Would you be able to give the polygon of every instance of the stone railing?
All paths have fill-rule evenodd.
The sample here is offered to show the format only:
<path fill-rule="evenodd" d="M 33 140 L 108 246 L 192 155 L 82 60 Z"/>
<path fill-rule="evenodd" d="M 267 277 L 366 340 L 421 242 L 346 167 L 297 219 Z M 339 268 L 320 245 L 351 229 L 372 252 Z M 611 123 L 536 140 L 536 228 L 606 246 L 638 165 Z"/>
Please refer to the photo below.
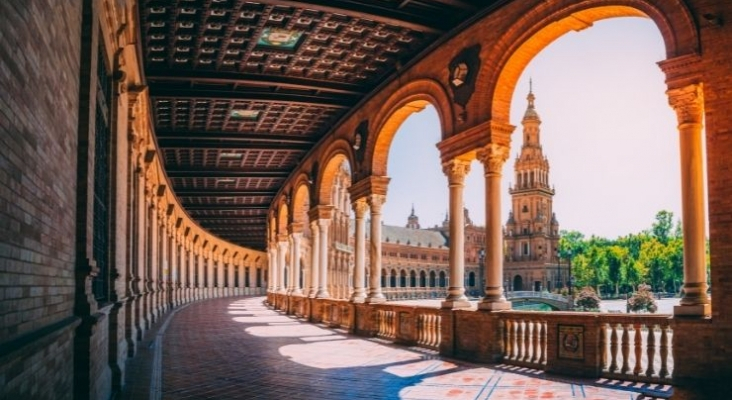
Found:
<path fill-rule="evenodd" d="M 398 287 L 394 288 L 390 287 L 388 288 L 382 288 L 382 292 L 388 300 L 404 300 L 427 299 L 444 299 L 447 294 L 447 287 Z"/>
<path fill-rule="evenodd" d="M 558 374 L 657 383 L 670 383 L 673 375 L 671 316 L 606 314 L 602 313 L 513 311 L 483 312 L 468 309 L 454 310 L 423 306 L 410 306 L 391 303 L 372 304 L 354 303 L 343 300 L 321 299 L 270 293 L 268 297 L 269 304 L 290 314 L 363 336 L 380 338 L 401 344 L 437 350 L 444 355 L 480 362 L 501 363 L 532 368 Z"/>
<path fill-rule="evenodd" d="M 503 342 L 502 361 L 507 364 L 529 367 L 555 372 L 564 372 L 573 365 L 583 371 L 580 375 L 599 376 L 608 378 L 657 383 L 670 383 L 673 371 L 673 359 L 671 351 L 672 333 L 669 316 L 633 315 L 613 315 L 597 313 L 540 313 L 507 311 L 496 313 L 497 321 L 501 321 Z"/>

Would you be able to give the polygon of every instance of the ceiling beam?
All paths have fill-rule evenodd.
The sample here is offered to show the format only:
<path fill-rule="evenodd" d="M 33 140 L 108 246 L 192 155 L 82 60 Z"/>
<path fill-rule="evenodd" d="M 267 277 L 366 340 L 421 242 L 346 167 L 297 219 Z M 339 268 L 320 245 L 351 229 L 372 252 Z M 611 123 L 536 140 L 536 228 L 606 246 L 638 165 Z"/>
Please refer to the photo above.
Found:
<path fill-rule="evenodd" d="M 286 0 L 257 0 L 258 3 L 266 4 L 276 6 L 292 7 L 302 9 L 310 9 L 324 12 L 345 15 L 356 18 L 365 19 L 406 28 L 421 32 L 436 34 L 444 33 L 447 27 L 438 26 L 440 21 L 431 21 L 426 19 L 422 16 L 393 8 L 371 4 L 363 4 L 362 2 L 346 1 L 322 0 L 296 1 Z"/>
<path fill-rule="evenodd" d="M 235 72 L 223 72 L 189 71 L 173 69 L 156 69 L 149 72 L 146 77 L 148 82 L 152 84 L 159 82 L 179 82 L 208 83 L 265 87 L 273 86 L 301 90 L 310 90 L 320 92 L 327 92 L 339 94 L 364 96 L 369 89 L 359 85 L 328 80 L 321 80 L 262 74 L 250 74 Z"/>
<path fill-rule="evenodd" d="M 479 8 L 465 1 L 459 0 L 433 0 L 439 3 L 451 6 L 462 9 L 468 11 L 477 11 L 478 9 Z"/>
<path fill-rule="evenodd" d="M 257 210 L 269 210 L 269 204 L 262 205 L 258 205 L 226 204 L 215 204 L 211 205 L 199 204 L 183 204 L 182 206 L 188 211 L 224 211 Z"/>
<path fill-rule="evenodd" d="M 257 178 L 261 177 L 272 178 L 286 178 L 291 174 L 292 170 L 276 169 L 254 168 L 239 168 L 231 170 L 197 168 L 193 169 L 170 166 L 165 167 L 167 176 L 171 178 Z"/>
<path fill-rule="evenodd" d="M 227 216 L 223 217 L 215 216 L 200 216 L 195 219 L 201 224 L 212 223 L 216 223 L 220 221 L 233 221 L 246 220 L 259 221 L 263 223 L 267 221 L 267 215 L 254 215 L 250 216 Z"/>
<path fill-rule="evenodd" d="M 154 98 L 158 97 L 169 98 L 189 98 L 213 100 L 237 100 L 257 102 L 299 104 L 299 105 L 325 107 L 335 109 L 346 109 L 356 104 L 360 98 L 351 96 L 320 94 L 307 94 L 297 93 L 252 91 L 238 90 L 215 90 L 199 89 L 188 87 L 173 87 L 163 84 L 158 84 L 154 85 L 149 85 L 150 96 Z"/>
<path fill-rule="evenodd" d="M 187 140 L 191 141 L 200 140 L 216 140 L 238 142 L 270 142 L 285 143 L 314 145 L 318 140 L 301 136 L 285 135 L 276 135 L 264 133 L 249 133 L 215 132 L 193 131 L 181 131 L 157 130 L 155 134 L 158 139 L 166 139 Z"/>
<path fill-rule="evenodd" d="M 301 152 L 303 155 L 314 146 L 311 144 L 300 144 L 275 142 L 269 143 L 262 142 L 254 143 L 243 143 L 240 141 L 232 141 L 211 139 L 203 140 L 184 138 L 166 139 L 168 138 L 159 138 L 157 142 L 159 146 L 164 149 L 168 148 L 172 149 L 176 148 L 195 149 L 210 149 L 233 150 L 237 149 L 242 150 L 277 150 L 297 152 Z"/>
<path fill-rule="evenodd" d="M 236 190 L 234 189 L 229 191 L 220 189 L 215 190 L 197 189 L 179 189 L 173 191 L 179 197 L 243 197 L 266 196 L 275 196 L 277 192 L 277 188 L 270 191 L 258 190 Z"/>

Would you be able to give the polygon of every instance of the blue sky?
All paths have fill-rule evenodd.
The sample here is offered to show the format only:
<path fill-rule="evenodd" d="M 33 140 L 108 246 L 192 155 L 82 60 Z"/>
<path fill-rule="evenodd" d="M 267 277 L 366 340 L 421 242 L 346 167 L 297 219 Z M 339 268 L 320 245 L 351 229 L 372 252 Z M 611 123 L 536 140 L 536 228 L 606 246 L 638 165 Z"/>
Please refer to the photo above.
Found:
<path fill-rule="evenodd" d="M 675 115 L 668 105 L 663 75 L 656 63 L 665 58 L 663 39 L 651 20 L 640 18 L 621 18 L 596 22 L 590 29 L 564 35 L 537 55 L 523 72 L 513 97 L 511 123 L 517 126 L 512 139 L 512 154 L 504 168 L 502 213 L 505 221 L 510 207 L 509 184 L 513 179 L 513 163 L 521 144 L 521 119 L 525 110 L 530 76 L 533 80 L 536 108 L 542 120 L 541 138 L 544 152 L 550 163 L 550 181 L 555 187 L 554 207 L 561 228 L 612 238 L 649 228 L 657 211 L 667 209 L 680 219 L 680 187 L 678 138 Z M 439 155 L 434 144 L 440 139 L 438 116 L 432 107 L 407 118 L 394 139 L 389 157 L 388 174 L 392 179 L 384 208 L 384 220 L 386 224 L 405 225 L 413 203 L 423 227 L 442 223 L 448 207 L 447 179 L 441 171 Z M 475 224 L 485 225 L 483 166 L 474 161 L 466 182 L 465 203 Z"/>

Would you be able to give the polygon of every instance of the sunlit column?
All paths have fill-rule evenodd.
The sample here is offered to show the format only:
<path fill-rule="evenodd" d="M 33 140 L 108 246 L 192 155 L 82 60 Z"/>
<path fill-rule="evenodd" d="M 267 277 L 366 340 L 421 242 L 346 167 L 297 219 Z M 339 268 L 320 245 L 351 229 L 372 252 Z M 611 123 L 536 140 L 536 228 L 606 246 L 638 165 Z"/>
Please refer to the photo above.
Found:
<path fill-rule="evenodd" d="M 283 234 L 279 239 L 277 251 L 277 275 L 278 279 L 277 290 L 278 293 L 286 293 L 285 274 L 286 262 L 286 258 L 288 243 L 287 237 Z M 291 276 L 288 276 L 288 279 L 291 279 Z"/>
<path fill-rule="evenodd" d="M 180 266 L 179 270 L 180 282 L 180 297 L 179 304 L 183 304 L 187 302 L 187 292 L 188 274 L 189 252 L 187 251 L 185 242 L 181 242 L 179 246 L 180 258 Z"/>
<path fill-rule="evenodd" d="M 695 316 L 705 316 L 711 313 L 710 301 L 707 295 L 707 278 L 705 258 L 705 239 L 704 166 L 702 143 L 703 95 L 701 83 L 668 90 L 667 93 L 671 107 L 676 110 L 680 143 L 682 214 L 684 273 L 683 296 L 679 305 L 674 308 L 674 315 Z"/>
<path fill-rule="evenodd" d="M 150 243 L 150 247 L 149 262 L 150 266 L 148 272 L 148 291 L 150 299 L 149 304 L 149 312 L 154 320 L 157 320 L 157 290 L 159 263 L 159 233 L 157 207 L 156 202 L 153 200 L 150 205 Z"/>
<path fill-rule="evenodd" d="M 311 271 L 310 288 L 308 294 L 309 297 L 315 297 L 317 294 L 319 286 L 320 254 L 319 229 L 317 220 L 312 220 L 311 223 Z"/>
<path fill-rule="evenodd" d="M 169 276 L 170 282 L 168 286 L 169 290 L 168 301 L 168 306 L 173 307 L 177 306 L 178 284 L 178 278 L 179 260 L 175 229 L 173 229 L 171 224 L 170 234 L 168 236 L 170 252 L 169 259 L 170 259 L 169 268 Z"/>
<path fill-rule="evenodd" d="M 320 218 L 318 221 L 318 225 L 320 232 L 320 271 L 319 276 L 320 280 L 318 286 L 318 291 L 316 295 L 317 298 L 329 298 L 330 296 L 328 288 L 328 277 L 329 269 L 328 271 L 329 259 L 329 242 L 328 238 L 329 228 L 331 221 L 330 219 Z"/>
<path fill-rule="evenodd" d="M 234 282 L 236 279 L 236 271 L 234 268 L 234 260 L 230 259 L 226 263 L 226 294 L 230 296 L 234 294 L 234 286 L 235 288 Z"/>
<path fill-rule="evenodd" d="M 382 266 L 381 255 L 381 219 L 382 215 L 381 208 L 385 201 L 385 195 L 372 194 L 367 199 L 370 209 L 371 217 L 370 230 L 371 228 L 370 243 L 370 273 L 369 292 L 365 302 L 370 303 L 380 303 L 386 300 L 381 290 L 381 270 Z"/>
<path fill-rule="evenodd" d="M 270 244 L 268 251 L 268 281 L 267 290 L 274 293 L 276 290 L 276 283 L 277 285 L 276 276 L 277 276 L 276 271 L 277 256 L 276 255 L 276 247 L 274 244 Z"/>
<path fill-rule="evenodd" d="M 302 290 L 300 286 L 300 249 L 301 245 L 302 233 L 297 227 L 293 227 L 293 233 L 291 234 L 292 240 L 291 267 L 292 275 L 291 294 L 301 296 L 302 294 Z"/>
<path fill-rule="evenodd" d="M 486 280 L 485 295 L 479 304 L 479 309 L 486 310 L 502 310 L 511 308 L 511 303 L 507 301 L 503 292 L 503 243 L 501 219 L 501 178 L 503 166 L 509 155 L 509 146 L 492 143 L 487 145 L 478 151 L 478 159 L 483 163 L 485 171 L 486 236 L 486 253 L 485 258 Z"/>
<path fill-rule="evenodd" d="M 169 289 L 169 274 L 171 266 L 171 261 L 168 252 L 169 249 L 168 244 L 169 238 L 166 219 L 161 212 L 160 225 L 160 241 L 159 239 L 160 250 L 159 261 L 160 259 L 159 282 L 158 286 L 159 290 L 159 294 L 158 299 L 159 299 L 158 308 L 161 315 L 167 308 L 167 300 Z"/>
<path fill-rule="evenodd" d="M 242 266 L 248 270 L 249 282 L 248 286 L 249 290 L 249 294 L 254 294 L 255 292 L 254 288 L 257 288 L 256 271 L 255 265 L 251 264 L 247 267 L 248 266 Z"/>
<path fill-rule="evenodd" d="M 216 297 L 219 297 L 223 295 L 223 290 L 225 281 L 224 276 L 225 278 L 225 273 L 224 268 L 225 264 L 222 256 L 218 254 L 216 264 L 216 283 L 215 287 Z"/>
<path fill-rule="evenodd" d="M 353 302 L 364 302 L 366 295 L 364 284 L 365 268 L 365 214 L 368 208 L 367 202 L 365 198 L 355 200 L 352 205 L 355 216 L 355 243 L 354 254 L 355 258 L 354 275 L 354 283 L 353 281 L 354 290 L 350 300 Z"/>
<path fill-rule="evenodd" d="M 246 290 L 246 269 L 242 260 L 238 262 L 235 262 L 237 270 L 238 281 L 238 285 L 236 285 L 236 293 L 239 295 L 244 295 Z"/>
<path fill-rule="evenodd" d="M 465 295 L 464 280 L 465 269 L 464 264 L 465 223 L 464 219 L 463 200 L 464 180 L 470 169 L 470 160 L 455 159 L 443 164 L 443 172 L 448 176 L 449 192 L 449 206 L 450 210 L 449 221 L 450 238 L 449 257 L 449 267 L 450 285 L 446 299 L 442 303 L 442 308 L 451 308 L 470 307 L 470 303 Z"/>
<path fill-rule="evenodd" d="M 196 282 L 196 299 L 203 299 L 204 287 L 205 268 L 204 261 L 203 250 L 198 246 L 198 251 L 196 263 L 196 268 L 197 274 L 195 284 Z"/>
<path fill-rule="evenodd" d="M 187 297 L 187 302 L 194 301 L 195 276 L 196 275 L 195 266 L 196 256 L 194 252 L 193 244 L 189 243 L 188 256 L 188 261 L 189 267 L 188 272 Z"/>

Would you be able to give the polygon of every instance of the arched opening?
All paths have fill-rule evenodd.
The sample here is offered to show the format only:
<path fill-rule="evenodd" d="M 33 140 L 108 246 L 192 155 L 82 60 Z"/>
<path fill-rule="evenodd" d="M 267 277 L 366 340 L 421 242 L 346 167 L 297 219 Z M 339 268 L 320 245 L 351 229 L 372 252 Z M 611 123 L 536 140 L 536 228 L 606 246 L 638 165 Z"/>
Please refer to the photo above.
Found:
<path fill-rule="evenodd" d="M 522 291 L 523 289 L 523 280 L 521 276 L 520 275 L 516 275 L 513 279 L 513 291 Z"/>
<path fill-rule="evenodd" d="M 444 271 L 441 271 L 439 275 L 439 287 L 443 288 L 447 286 L 447 281 L 446 276 Z"/>
<path fill-rule="evenodd" d="M 475 274 L 474 272 L 470 272 L 468 278 L 468 286 L 470 287 L 474 287 L 476 283 Z"/>
<path fill-rule="evenodd" d="M 426 276 L 426 275 L 425 271 L 420 271 L 420 275 L 419 286 L 425 288 L 423 287 L 427 287 Z"/>
<path fill-rule="evenodd" d="M 407 274 L 405 270 L 401 270 L 400 273 L 400 277 L 399 286 L 403 288 L 407 286 Z"/>
<path fill-rule="evenodd" d="M 436 275 L 435 271 L 430 271 L 429 276 L 429 287 L 436 287 Z"/>
<path fill-rule="evenodd" d="M 382 269 L 381 272 L 381 287 L 387 287 L 387 277 L 388 275 L 386 270 Z"/>
<path fill-rule="evenodd" d="M 417 285 L 416 273 L 413 269 L 411 272 L 410 270 L 410 278 L 409 287 L 415 288 Z"/>
<path fill-rule="evenodd" d="M 396 270 L 392 269 L 391 271 L 390 278 L 390 285 L 388 285 L 392 288 L 396 288 L 397 286 L 397 274 Z"/>

